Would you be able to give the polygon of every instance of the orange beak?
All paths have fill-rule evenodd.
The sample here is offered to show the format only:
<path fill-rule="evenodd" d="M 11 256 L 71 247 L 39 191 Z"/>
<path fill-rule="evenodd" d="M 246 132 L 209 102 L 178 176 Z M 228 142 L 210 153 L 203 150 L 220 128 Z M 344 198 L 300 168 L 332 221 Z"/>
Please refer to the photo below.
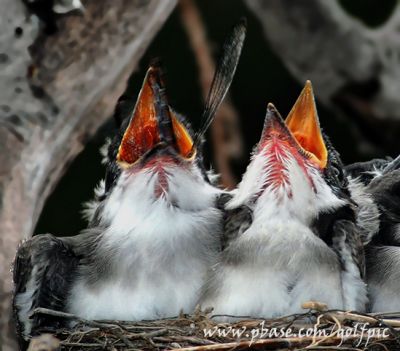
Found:
<path fill-rule="evenodd" d="M 266 185 L 276 187 L 284 185 L 284 188 L 291 194 L 289 177 L 287 172 L 286 172 L 289 160 L 294 160 L 300 165 L 311 185 L 312 187 L 312 181 L 306 168 L 305 163 L 311 160 L 311 154 L 305 151 L 288 128 L 283 119 L 272 103 L 269 103 L 267 109 L 263 130 L 257 152 L 262 154 L 269 160 L 266 166 L 265 170 L 267 177 Z"/>
<path fill-rule="evenodd" d="M 309 155 L 312 160 L 322 169 L 326 168 L 327 165 L 328 153 L 321 131 L 312 86 L 310 81 L 307 81 L 301 93 L 286 119 L 285 123 L 300 145 Z"/>
<path fill-rule="evenodd" d="M 159 145 L 163 144 L 173 146 L 180 155 L 185 158 L 193 157 L 191 152 L 193 141 L 188 131 L 170 108 L 167 101 L 164 84 L 160 67 L 151 65 L 147 72 L 132 115 L 124 134 L 118 150 L 117 161 L 121 167 L 126 168 L 130 167 L 143 157 L 142 156 Z"/>

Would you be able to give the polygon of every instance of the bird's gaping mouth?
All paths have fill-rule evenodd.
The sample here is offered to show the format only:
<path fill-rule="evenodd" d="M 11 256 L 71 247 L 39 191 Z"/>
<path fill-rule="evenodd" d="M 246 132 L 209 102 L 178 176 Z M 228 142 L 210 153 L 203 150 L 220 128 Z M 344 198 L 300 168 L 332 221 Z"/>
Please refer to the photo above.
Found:
<path fill-rule="evenodd" d="M 123 136 L 118 150 L 117 159 L 117 163 L 123 168 L 129 168 L 138 162 L 145 154 L 159 146 L 172 146 L 179 155 L 186 159 L 190 159 L 194 157 L 194 152 L 192 151 L 193 141 L 188 131 L 168 105 L 160 66 L 153 65 L 148 69 L 134 109 L 128 125 Z"/>
<path fill-rule="evenodd" d="M 283 186 L 287 191 L 290 197 L 291 191 L 290 170 L 294 171 L 292 167 L 298 167 L 308 180 L 311 187 L 315 189 L 310 172 L 310 167 L 322 171 L 326 164 L 324 158 L 327 153 L 320 129 L 318 128 L 309 130 L 311 121 L 304 119 L 297 123 L 298 114 L 295 114 L 289 122 L 296 122 L 291 125 L 296 127 L 296 136 L 289 128 L 279 113 L 273 105 L 269 104 L 267 110 L 264 126 L 261 138 L 258 146 L 257 153 L 261 153 L 265 159 L 265 166 L 264 173 L 266 177 L 264 189 L 270 186 L 277 188 Z M 322 142 L 315 146 L 315 140 Z M 313 119 L 308 117 L 306 119 Z"/>
<path fill-rule="evenodd" d="M 307 107 L 301 99 L 301 95 L 285 122 L 272 103 L 268 104 L 267 113 L 262 134 L 258 148 L 258 150 L 265 149 L 267 144 L 270 144 L 270 152 L 274 152 L 279 157 L 285 158 L 285 156 L 297 154 L 301 155 L 303 159 L 314 164 L 321 170 L 325 168 L 327 163 L 327 149 L 323 139 L 318 120 L 313 113 L 308 113 Z"/>

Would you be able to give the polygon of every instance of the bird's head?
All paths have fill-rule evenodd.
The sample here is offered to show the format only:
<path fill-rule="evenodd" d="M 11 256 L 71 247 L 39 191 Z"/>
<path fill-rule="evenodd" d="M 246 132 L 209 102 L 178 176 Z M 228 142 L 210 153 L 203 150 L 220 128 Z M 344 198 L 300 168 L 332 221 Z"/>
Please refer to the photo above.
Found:
<path fill-rule="evenodd" d="M 201 160 L 201 151 L 193 144 L 193 134 L 189 124 L 184 117 L 175 112 L 168 103 L 161 68 L 157 65 L 151 65 L 146 74 L 139 94 L 133 109 L 124 108 L 121 117 L 124 121 L 121 127 L 121 131 L 114 139 L 108 150 L 108 160 L 105 190 L 107 194 L 121 176 L 127 180 L 144 173 L 150 176 L 156 176 L 154 182 L 154 195 L 158 197 L 163 196 L 168 189 L 168 179 L 174 170 L 191 173 L 202 182 L 205 175 Z"/>
<path fill-rule="evenodd" d="M 208 180 L 202 161 L 201 149 L 204 135 L 215 117 L 216 112 L 221 104 L 232 82 L 240 56 L 246 34 L 246 22 L 243 18 L 235 25 L 225 41 L 223 47 L 208 94 L 201 119 L 202 123 L 199 130 L 194 136 L 189 125 L 182 116 L 178 115 L 168 104 L 160 67 L 156 64 L 150 67 L 144 80 L 143 85 L 127 125 L 122 128 L 123 133 L 111 146 L 108 153 L 109 165 L 105 187 L 106 193 L 115 183 L 120 174 L 134 174 L 145 169 L 157 172 L 163 166 L 171 166 L 183 170 L 190 170 L 196 178 L 201 176 L 204 180 Z M 124 119 L 124 108 L 121 116 L 117 116 L 120 120 Z"/>
<path fill-rule="evenodd" d="M 160 67 L 156 66 L 151 66 L 148 70 L 145 78 L 135 106 L 119 143 L 115 160 L 122 172 L 134 173 L 144 169 L 157 170 L 157 165 L 173 165 L 179 167 L 185 167 L 194 163 L 198 156 L 197 151 L 193 146 L 193 138 L 189 125 L 183 117 L 174 112 L 168 103 Z"/>
<path fill-rule="evenodd" d="M 91 226 L 107 226 L 111 223 L 118 223 L 124 231 L 129 227 L 126 221 L 134 221 L 142 215 L 147 217 L 154 206 L 162 212 L 167 209 L 174 211 L 179 209 L 186 213 L 211 207 L 220 190 L 210 184 L 201 159 L 201 142 L 196 143 L 189 124 L 183 116 L 177 114 L 168 103 L 161 68 L 157 63 L 149 67 L 136 101 L 124 94 L 118 102 L 115 113 L 115 119 L 122 121 L 120 129 L 109 144 L 103 161 L 106 165 L 106 178 L 95 191 L 96 198 L 86 204 L 83 214 Z"/>
<path fill-rule="evenodd" d="M 292 217 L 298 217 L 309 223 L 318 214 L 324 212 L 330 212 L 342 206 L 346 203 L 351 203 L 339 155 L 322 132 L 320 127 L 311 84 L 307 81 L 306 85 L 285 121 L 273 105 L 269 103 L 261 138 L 256 148 L 251 162 L 239 187 L 236 201 L 243 202 L 252 202 L 256 204 L 261 204 L 260 208 L 270 208 L 271 215 L 277 211 L 286 212 Z"/>
<path fill-rule="evenodd" d="M 168 204 L 188 211 L 212 207 L 216 197 L 221 191 L 210 183 L 202 161 L 201 150 L 204 136 L 225 96 L 233 79 L 240 56 L 246 33 L 246 20 L 241 20 L 234 27 L 224 44 L 214 75 L 201 118 L 201 128 L 193 135 L 189 123 L 172 109 L 167 100 L 161 69 L 158 64 L 150 65 L 134 106 L 130 97 L 122 96 L 117 105 L 114 116 L 121 126 L 121 130 L 109 146 L 103 161 L 107 165 L 106 178 L 96 192 L 96 198 L 87 204 L 84 215 L 91 225 L 96 225 L 101 213 L 108 212 L 107 218 L 113 218 L 121 204 L 121 199 L 127 199 L 131 202 L 127 208 L 139 205 L 147 198 L 149 203 L 166 203 L 157 199 L 167 200 Z"/>

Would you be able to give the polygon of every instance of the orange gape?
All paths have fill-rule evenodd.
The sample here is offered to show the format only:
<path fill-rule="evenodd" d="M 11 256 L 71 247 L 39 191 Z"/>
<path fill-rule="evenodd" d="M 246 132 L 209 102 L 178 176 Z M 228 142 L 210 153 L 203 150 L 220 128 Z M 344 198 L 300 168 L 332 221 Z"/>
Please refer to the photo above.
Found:
<path fill-rule="evenodd" d="M 175 137 L 176 143 L 176 145 L 181 156 L 185 158 L 190 158 L 192 153 L 193 141 L 189 133 L 185 127 L 177 118 L 175 114 L 171 111 L 169 112 L 171 113 L 173 132 Z"/>
<path fill-rule="evenodd" d="M 310 81 L 307 81 L 305 86 L 296 102 L 285 121 L 288 128 L 292 133 L 302 148 L 310 155 L 312 160 L 317 163 L 322 170 L 326 167 L 327 163 L 328 154 L 320 128 L 318 118 L 312 86 Z"/>
<path fill-rule="evenodd" d="M 131 119 L 120 144 L 117 156 L 117 162 L 123 167 L 129 167 L 135 163 L 147 152 L 152 149 L 161 142 L 159 123 L 156 108 L 157 101 L 164 98 L 164 103 L 166 103 L 165 97 L 161 96 L 161 91 L 163 88 L 160 69 L 157 67 L 150 67 L 147 72 Z M 174 146 L 179 154 L 185 158 L 191 158 L 193 151 L 193 141 L 187 129 L 178 119 L 173 111 L 169 108 L 166 118 L 171 119 L 172 132 L 174 136 Z M 155 96 L 155 94 L 160 94 L 159 96 Z M 158 86 L 156 90 L 153 89 Z"/>
<path fill-rule="evenodd" d="M 117 157 L 117 161 L 124 165 L 133 165 L 141 156 L 160 142 L 158 124 L 155 107 L 155 98 L 151 83 L 153 78 L 154 68 L 150 67 L 147 73 L 134 110 L 133 115 L 125 132 L 120 145 Z"/>

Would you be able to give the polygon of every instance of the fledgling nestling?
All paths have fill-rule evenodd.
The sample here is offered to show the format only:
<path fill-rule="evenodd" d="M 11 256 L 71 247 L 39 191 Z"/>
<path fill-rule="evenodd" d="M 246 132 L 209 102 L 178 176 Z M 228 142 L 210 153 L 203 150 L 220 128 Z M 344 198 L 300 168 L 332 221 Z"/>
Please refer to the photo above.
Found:
<path fill-rule="evenodd" d="M 396 312 L 400 310 L 400 297 L 399 292 L 400 282 L 400 156 L 394 160 L 380 159 L 349 165 L 346 170 L 350 181 L 353 186 L 352 190 L 355 194 L 354 199 L 371 212 L 376 212 L 374 230 L 366 231 L 365 235 L 366 241 L 366 264 L 367 280 L 370 299 L 369 311 L 374 312 Z M 362 200 L 366 198 L 370 199 L 369 204 Z"/>
<path fill-rule="evenodd" d="M 133 112 L 109 147 L 107 170 L 104 192 L 87 231 L 75 237 L 57 238 L 50 235 L 39 235 L 24 243 L 18 251 L 15 267 L 16 292 L 14 302 L 15 311 L 23 334 L 28 336 L 42 321 L 30 321 L 29 314 L 35 306 L 45 307 L 72 313 L 87 319 L 111 319 L 130 320 L 153 319 L 177 315 L 180 311 L 189 312 L 194 308 L 205 273 L 210 264 L 214 263 L 219 246 L 221 213 L 216 207 L 216 201 L 220 191 L 209 183 L 201 163 L 200 152 L 193 148 L 193 138 L 182 117 L 178 116 L 167 104 L 159 66 L 150 66 Z"/>
<path fill-rule="evenodd" d="M 108 148 L 106 178 L 99 198 L 92 210 L 89 228 L 83 233 L 74 237 L 58 238 L 49 234 L 36 236 L 21 245 L 17 253 L 14 269 L 15 294 L 13 303 L 15 317 L 21 337 L 26 340 L 42 328 L 57 328 L 63 325 L 63 321 L 46 315 L 29 316 L 35 308 L 41 307 L 68 312 L 87 319 L 143 320 L 176 316 L 182 311 L 188 314 L 194 310 L 207 270 L 213 264 L 220 249 L 221 211 L 217 205 L 221 191 L 210 183 L 202 162 L 201 147 L 204 134 L 214 117 L 232 81 L 245 37 L 246 23 L 242 20 L 234 29 L 225 44 L 210 90 L 203 116 L 203 126 L 197 134 L 193 135 L 187 121 L 173 110 L 168 103 L 160 67 L 153 64 L 148 70 L 134 108 L 118 110 L 127 112 L 121 129 Z"/>
<path fill-rule="evenodd" d="M 363 281 L 364 269 L 364 254 L 355 220 L 354 205 L 349 195 L 339 156 L 320 129 L 311 85 L 308 81 L 285 123 L 272 103 L 268 105 L 262 136 L 239 186 L 225 206 L 224 247 L 221 257 L 203 289 L 201 303 L 203 307 L 213 307 L 216 315 L 263 317 L 267 318 L 301 312 L 301 304 L 312 299 L 328 304 L 328 308 L 364 311 L 367 302 L 366 287 Z"/>
<path fill-rule="evenodd" d="M 68 311 L 88 319 L 110 319 L 131 320 L 154 319 L 178 315 L 181 310 L 186 313 L 191 312 L 196 302 L 198 291 L 206 270 L 214 261 L 219 245 L 220 213 L 215 204 L 220 191 L 207 180 L 198 150 L 193 147 L 193 138 L 185 121 L 170 108 L 165 98 L 165 92 L 159 68 L 154 66 L 148 71 L 133 114 L 121 138 L 117 136 L 109 148 L 109 160 L 104 197 L 97 209 L 92 222 L 96 231 L 101 227 L 101 234 L 96 240 L 95 248 L 87 264 L 81 264 L 77 272 L 79 278 L 72 287 L 67 305 Z"/>

